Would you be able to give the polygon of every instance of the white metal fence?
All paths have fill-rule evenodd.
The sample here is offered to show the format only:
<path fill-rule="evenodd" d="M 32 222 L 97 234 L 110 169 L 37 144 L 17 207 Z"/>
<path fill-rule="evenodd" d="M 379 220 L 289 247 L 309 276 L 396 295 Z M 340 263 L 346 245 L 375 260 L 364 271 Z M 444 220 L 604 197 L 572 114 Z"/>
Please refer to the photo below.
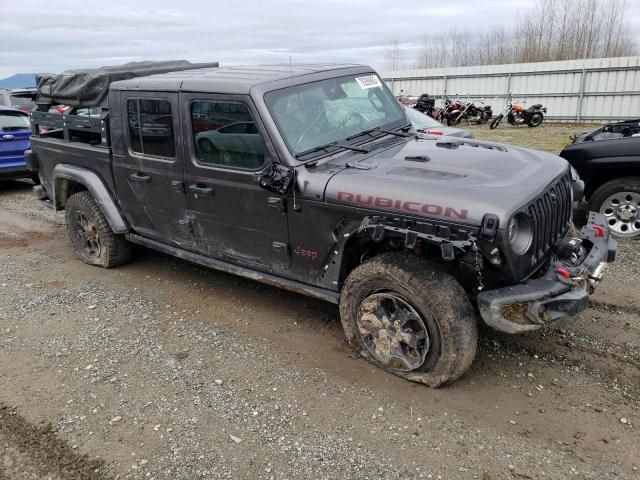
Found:
<path fill-rule="evenodd" d="M 438 97 L 470 96 L 475 99 L 484 98 L 486 104 L 492 105 L 495 114 L 504 107 L 506 95 L 511 93 L 514 99 L 529 105 L 541 103 L 548 108 L 547 118 L 564 121 L 606 121 L 633 118 L 640 118 L 640 57 L 613 58 L 498 65 L 384 72 L 382 76 L 395 94 L 418 95 L 425 93 Z"/>

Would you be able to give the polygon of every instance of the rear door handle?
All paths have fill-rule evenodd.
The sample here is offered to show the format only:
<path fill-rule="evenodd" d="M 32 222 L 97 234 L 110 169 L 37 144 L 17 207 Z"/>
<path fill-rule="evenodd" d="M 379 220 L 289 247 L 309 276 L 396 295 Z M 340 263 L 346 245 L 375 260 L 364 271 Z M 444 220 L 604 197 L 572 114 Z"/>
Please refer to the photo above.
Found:
<path fill-rule="evenodd" d="M 209 195 L 213 192 L 213 188 L 207 186 L 202 184 L 197 184 L 193 185 L 189 185 L 189 191 L 201 195 Z"/>
<path fill-rule="evenodd" d="M 147 183 L 151 181 L 151 177 L 150 176 L 139 173 L 134 173 L 136 174 L 131 174 L 129 177 L 130 180 L 138 182 Z"/>

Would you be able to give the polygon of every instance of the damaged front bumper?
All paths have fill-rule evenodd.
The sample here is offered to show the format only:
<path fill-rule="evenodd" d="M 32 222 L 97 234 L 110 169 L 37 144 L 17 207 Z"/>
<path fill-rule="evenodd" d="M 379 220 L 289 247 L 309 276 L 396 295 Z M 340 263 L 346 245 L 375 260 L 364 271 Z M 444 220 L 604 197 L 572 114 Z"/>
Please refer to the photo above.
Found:
<path fill-rule="evenodd" d="M 601 280 L 603 272 L 608 262 L 614 261 L 618 243 L 611 237 L 604 216 L 595 212 L 590 212 L 588 223 L 581 231 L 581 238 L 576 242 L 580 245 L 576 251 L 570 254 L 563 252 L 566 257 L 558 257 L 559 251 L 543 276 L 526 281 L 522 284 L 486 291 L 479 294 L 477 300 L 481 316 L 488 325 L 498 330 L 513 334 L 526 332 L 538 329 L 544 325 L 559 319 L 576 315 L 586 309 L 591 294 Z M 564 240 L 571 240 L 570 236 Z"/>

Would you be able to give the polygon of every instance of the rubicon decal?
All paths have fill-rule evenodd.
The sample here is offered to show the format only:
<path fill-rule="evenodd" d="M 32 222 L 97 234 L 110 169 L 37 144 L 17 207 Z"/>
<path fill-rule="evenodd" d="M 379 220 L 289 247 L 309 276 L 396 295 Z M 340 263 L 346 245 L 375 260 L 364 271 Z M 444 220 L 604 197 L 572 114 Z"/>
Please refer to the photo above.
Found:
<path fill-rule="evenodd" d="M 399 211 L 411 214 L 446 217 L 464 220 L 468 218 L 468 210 L 464 209 L 456 209 L 452 207 L 439 205 L 393 199 L 368 195 L 364 195 L 347 192 L 337 192 L 337 199 L 338 202 L 351 204 L 361 206 L 377 207 L 382 209 Z"/>

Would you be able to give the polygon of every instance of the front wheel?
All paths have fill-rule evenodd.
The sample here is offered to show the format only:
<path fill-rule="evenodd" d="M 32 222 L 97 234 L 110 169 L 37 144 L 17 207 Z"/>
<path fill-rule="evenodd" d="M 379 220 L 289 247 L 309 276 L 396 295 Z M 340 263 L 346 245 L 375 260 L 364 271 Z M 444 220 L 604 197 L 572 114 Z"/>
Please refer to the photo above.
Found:
<path fill-rule="evenodd" d="M 428 261 L 406 253 L 393 252 L 380 255 L 356 267 L 346 279 L 340 298 L 340 314 L 347 341 L 351 346 L 370 362 L 395 375 L 433 387 L 437 387 L 457 380 L 471 365 L 476 353 L 478 336 L 477 322 L 471 305 L 463 289 L 452 276 Z"/>
<path fill-rule="evenodd" d="M 122 235 L 115 234 L 111 229 L 100 207 L 88 191 L 81 191 L 70 196 L 66 202 L 65 211 L 66 228 L 76 254 L 85 263 L 106 268 L 110 268 L 127 262 L 131 257 L 131 246 Z"/>
<path fill-rule="evenodd" d="M 540 125 L 543 121 L 543 114 L 541 113 L 534 113 L 531 117 L 528 123 L 529 128 L 530 127 L 536 127 Z"/>
<path fill-rule="evenodd" d="M 490 125 L 490 129 L 497 129 L 501 122 L 504 117 L 502 114 L 500 114 L 492 121 Z"/>
<path fill-rule="evenodd" d="M 602 213 L 606 218 L 610 231 L 614 236 L 628 238 L 640 239 L 640 177 L 630 177 L 616 179 L 608 182 L 599 187 L 591 196 L 589 202 L 589 210 Z"/>

